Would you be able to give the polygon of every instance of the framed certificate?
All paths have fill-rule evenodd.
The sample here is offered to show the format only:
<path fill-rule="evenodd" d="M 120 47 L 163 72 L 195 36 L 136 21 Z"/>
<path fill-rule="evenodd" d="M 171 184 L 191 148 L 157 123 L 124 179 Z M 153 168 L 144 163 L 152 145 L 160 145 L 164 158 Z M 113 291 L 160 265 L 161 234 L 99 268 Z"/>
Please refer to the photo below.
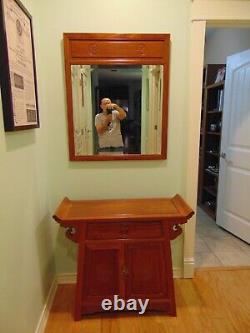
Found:
<path fill-rule="evenodd" d="M 30 14 L 18 0 L 0 0 L 0 79 L 3 110 L 3 114 L 5 131 L 13 131 L 39 127 L 39 119 L 37 93 L 37 87 L 33 38 L 32 27 L 32 19 Z"/>

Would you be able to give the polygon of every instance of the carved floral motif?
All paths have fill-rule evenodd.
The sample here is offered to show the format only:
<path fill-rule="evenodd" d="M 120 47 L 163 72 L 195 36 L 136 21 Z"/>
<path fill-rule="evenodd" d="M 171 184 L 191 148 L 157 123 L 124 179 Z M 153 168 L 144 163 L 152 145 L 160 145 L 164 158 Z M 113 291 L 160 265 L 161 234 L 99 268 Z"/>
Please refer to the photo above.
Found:
<path fill-rule="evenodd" d="M 136 46 L 136 50 L 139 54 L 140 55 L 142 56 L 145 55 L 146 47 L 144 43 L 141 43 Z"/>
<path fill-rule="evenodd" d="M 92 55 L 92 56 L 97 54 L 98 50 L 97 44 L 95 43 L 90 43 L 88 47 L 89 54 Z"/>

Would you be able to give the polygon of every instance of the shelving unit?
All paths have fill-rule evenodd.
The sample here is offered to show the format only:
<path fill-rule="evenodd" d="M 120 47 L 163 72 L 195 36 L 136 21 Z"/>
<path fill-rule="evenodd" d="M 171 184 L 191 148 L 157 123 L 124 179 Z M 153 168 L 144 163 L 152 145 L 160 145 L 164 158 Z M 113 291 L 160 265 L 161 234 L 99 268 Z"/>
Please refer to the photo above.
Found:
<path fill-rule="evenodd" d="M 203 79 L 203 95 L 201 120 L 200 143 L 199 170 L 198 193 L 198 203 L 201 208 L 214 219 L 216 218 L 217 192 L 219 172 L 220 152 L 221 134 L 223 107 L 224 81 L 213 83 L 215 82 L 218 70 L 226 66 L 223 64 L 209 64 L 204 68 Z"/>

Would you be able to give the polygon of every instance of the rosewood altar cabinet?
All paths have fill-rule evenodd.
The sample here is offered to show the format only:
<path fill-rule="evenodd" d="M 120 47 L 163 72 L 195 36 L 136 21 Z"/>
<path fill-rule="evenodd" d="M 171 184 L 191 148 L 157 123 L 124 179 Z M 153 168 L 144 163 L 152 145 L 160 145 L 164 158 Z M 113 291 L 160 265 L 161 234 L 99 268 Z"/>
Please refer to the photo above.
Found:
<path fill-rule="evenodd" d="M 72 201 L 66 198 L 60 204 L 53 217 L 63 227 L 67 228 L 66 233 L 67 237 L 78 244 L 77 280 L 74 318 L 79 320 L 83 314 L 103 311 L 101 306 L 102 300 L 108 298 L 113 300 L 115 294 L 124 299 L 149 299 L 148 309 L 165 311 L 172 316 L 176 315 L 175 297 L 174 292 L 170 241 L 182 233 L 180 225 L 185 223 L 194 213 L 178 194 L 172 198 L 134 199 L 102 200 L 90 200 Z"/>

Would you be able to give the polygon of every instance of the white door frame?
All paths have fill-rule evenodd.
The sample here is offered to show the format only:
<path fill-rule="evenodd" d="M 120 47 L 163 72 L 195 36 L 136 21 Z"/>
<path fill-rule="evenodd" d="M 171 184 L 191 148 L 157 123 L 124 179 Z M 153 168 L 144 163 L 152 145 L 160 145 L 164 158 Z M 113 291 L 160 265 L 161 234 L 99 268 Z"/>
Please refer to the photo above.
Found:
<path fill-rule="evenodd" d="M 187 146 L 186 181 L 186 189 L 185 198 L 191 207 L 196 210 L 197 202 L 198 168 L 199 146 L 201 112 L 202 83 L 203 63 L 204 51 L 205 31 L 206 25 L 210 26 L 225 27 L 250 27 L 250 1 L 238 0 L 230 0 L 226 1 L 216 0 L 193 0 L 191 5 L 190 50 L 189 55 L 190 59 L 189 68 L 189 94 Z M 194 271 L 194 256 L 195 232 L 196 214 L 184 227 L 183 264 L 183 278 L 189 278 L 193 277 Z"/>

